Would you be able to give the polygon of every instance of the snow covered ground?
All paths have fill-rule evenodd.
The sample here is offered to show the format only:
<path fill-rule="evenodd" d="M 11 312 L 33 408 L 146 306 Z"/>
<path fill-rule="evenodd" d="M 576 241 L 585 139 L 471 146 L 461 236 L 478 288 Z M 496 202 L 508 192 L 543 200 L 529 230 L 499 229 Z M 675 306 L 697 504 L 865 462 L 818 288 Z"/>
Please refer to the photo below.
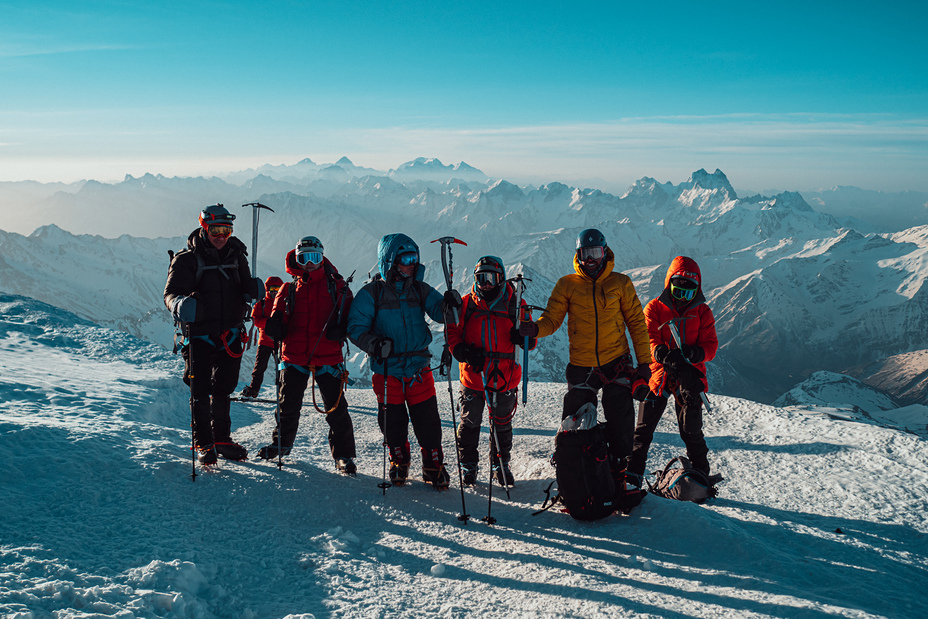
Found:
<path fill-rule="evenodd" d="M 325 439 L 327 425 L 307 402 L 295 450 L 283 468 L 262 461 L 226 462 L 191 481 L 188 392 L 179 378 L 180 359 L 130 336 L 104 329 L 31 299 L 0 293 L 0 542 L 0 615 L 13 618 L 68 617 L 386 617 L 926 617 L 928 606 L 923 594 L 928 578 L 928 445 L 923 438 L 900 430 L 793 408 L 782 409 L 728 397 L 713 397 L 714 410 L 705 423 L 714 467 L 726 476 L 719 497 L 704 506 L 649 497 L 632 514 L 584 524 L 555 509 L 533 517 L 555 472 L 549 463 L 564 385 L 531 383 L 528 405 L 517 413 L 513 468 L 518 482 L 508 499 L 498 486 L 493 492 L 493 527 L 479 520 L 489 512 L 486 482 L 464 493 L 469 522 L 461 523 L 462 497 L 456 483 L 442 494 L 416 481 L 402 488 L 378 489 L 384 460 L 371 391 L 350 389 L 347 395 L 357 434 L 359 475 L 353 479 L 334 474 Z M 269 440 L 273 424 L 273 406 L 233 404 L 234 437 L 253 452 Z M 669 413 L 659 428 L 648 465 L 656 469 L 683 449 Z M 451 414 L 446 382 L 439 389 L 446 452 L 452 454 Z"/>

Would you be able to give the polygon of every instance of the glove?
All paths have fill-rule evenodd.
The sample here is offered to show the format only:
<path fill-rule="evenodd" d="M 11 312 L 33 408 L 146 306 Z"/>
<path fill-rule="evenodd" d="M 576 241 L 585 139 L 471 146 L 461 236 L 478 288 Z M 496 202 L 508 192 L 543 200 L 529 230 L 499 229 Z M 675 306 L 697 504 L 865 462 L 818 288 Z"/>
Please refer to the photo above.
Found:
<path fill-rule="evenodd" d="M 521 332 L 521 330 L 513 327 L 510 331 L 510 342 L 515 346 L 525 346 L 525 336 Z M 529 336 L 527 348 L 530 350 L 534 348 L 535 344 L 535 337 Z"/>
<path fill-rule="evenodd" d="M 180 296 L 175 299 L 172 308 L 172 313 L 175 319 L 181 322 L 192 323 L 196 321 L 197 299 L 193 296 Z"/>
<path fill-rule="evenodd" d="M 371 353 L 377 360 L 381 362 L 389 357 L 393 350 L 393 340 L 389 338 L 380 338 L 375 340 L 371 348 Z"/>
<path fill-rule="evenodd" d="M 651 376 L 651 371 L 648 364 L 639 364 L 636 369 L 635 373 L 635 377 L 632 384 L 632 395 L 635 400 L 642 401 L 646 399 L 650 391 L 648 382 Z"/>
<path fill-rule="evenodd" d="M 701 346 L 695 345 L 683 344 L 682 351 L 684 357 L 694 364 L 702 362 L 705 358 L 705 351 Z"/>
<path fill-rule="evenodd" d="M 660 344 L 654 348 L 653 355 L 654 361 L 658 363 L 663 365 L 666 357 L 669 352 L 669 347 L 664 344 Z"/>
<path fill-rule="evenodd" d="M 287 326 L 283 321 L 282 314 L 281 312 L 277 312 L 267 319 L 264 329 L 264 333 L 274 341 L 279 342 L 285 338 L 287 334 Z"/>
<path fill-rule="evenodd" d="M 463 343 L 458 343 L 452 352 L 453 356 L 459 361 L 467 364 L 478 371 L 482 371 L 484 366 L 485 356 L 485 352 L 483 348 L 475 346 L 469 346 Z"/>
<path fill-rule="evenodd" d="M 462 305 L 462 299 L 460 294 L 455 290 L 449 290 L 444 293 L 443 298 L 444 307 L 447 309 L 459 309 Z"/>
<path fill-rule="evenodd" d="M 704 390 L 704 386 L 703 382 L 704 376 L 698 369 L 690 365 L 688 365 L 679 372 L 678 380 L 683 391 L 695 394 L 695 399 L 699 399 L 698 394 Z"/>
<path fill-rule="evenodd" d="M 650 392 L 649 386 L 647 381 L 639 380 L 635 382 L 633 389 L 632 395 L 635 400 L 642 401 L 646 399 Z"/>
<path fill-rule="evenodd" d="M 679 348 L 672 349 L 665 355 L 662 363 L 667 370 L 674 374 L 678 373 L 682 368 L 688 365 L 688 364 L 682 352 Z"/>
<path fill-rule="evenodd" d="M 342 342 L 346 339 L 347 333 L 347 327 L 342 324 L 336 323 L 329 326 L 325 329 L 325 336 L 328 340 Z"/>
<path fill-rule="evenodd" d="M 525 336 L 532 338 L 537 338 L 539 331 L 539 329 L 536 323 L 529 320 L 521 322 L 519 328 L 519 334 L 524 337 Z"/>

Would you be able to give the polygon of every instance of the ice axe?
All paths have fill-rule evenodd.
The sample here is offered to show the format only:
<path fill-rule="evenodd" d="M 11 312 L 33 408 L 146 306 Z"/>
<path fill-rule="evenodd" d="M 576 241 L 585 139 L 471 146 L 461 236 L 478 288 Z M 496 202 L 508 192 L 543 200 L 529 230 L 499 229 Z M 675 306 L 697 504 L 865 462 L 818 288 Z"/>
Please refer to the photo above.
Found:
<path fill-rule="evenodd" d="M 265 209 L 271 212 L 275 211 L 268 206 L 255 202 L 251 203 L 243 204 L 242 207 L 253 207 L 252 226 L 252 278 L 257 277 L 257 251 L 258 229 L 260 214 L 260 209 Z"/>
<path fill-rule="evenodd" d="M 671 332 L 673 338 L 678 348 L 682 351 L 683 346 L 680 334 L 676 324 L 672 321 L 668 321 L 667 324 Z M 700 396 L 705 406 L 708 413 L 712 412 L 710 404 L 706 393 L 700 390 Z M 689 365 L 693 365 L 690 361 L 684 357 L 684 358 Z"/>
<path fill-rule="evenodd" d="M 251 274 L 253 279 L 257 277 L 257 254 L 258 232 L 260 213 L 260 209 L 265 209 L 271 212 L 275 212 L 269 207 L 254 201 L 253 203 L 243 204 L 242 207 L 253 207 L 252 226 L 252 237 Z M 254 334 L 254 325 L 253 323 L 249 335 L 248 346 L 250 347 Z M 259 301 L 256 298 L 254 302 Z"/>
<path fill-rule="evenodd" d="M 440 242 L 442 246 L 442 264 L 446 285 L 448 291 L 452 290 L 453 265 L 451 247 L 452 242 L 466 246 L 466 243 L 452 236 L 445 236 L 430 242 Z M 459 322 L 459 317 L 457 308 L 452 308 L 453 316 L 455 324 Z"/>

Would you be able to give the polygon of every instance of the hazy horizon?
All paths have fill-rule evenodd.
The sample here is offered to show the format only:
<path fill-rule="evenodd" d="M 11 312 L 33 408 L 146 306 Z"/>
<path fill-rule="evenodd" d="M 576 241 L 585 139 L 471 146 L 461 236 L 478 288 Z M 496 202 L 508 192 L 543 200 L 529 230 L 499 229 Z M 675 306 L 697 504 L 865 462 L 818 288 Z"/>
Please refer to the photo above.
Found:
<path fill-rule="evenodd" d="M 928 53 L 915 11 L 905 6 L 865 7 L 860 1 L 831 6 L 787 1 L 775 10 L 722 1 L 702 10 L 687 2 L 669 2 L 658 13 L 649 6 L 608 3 L 567 8 L 557 3 L 474 3 L 452 6 L 415 1 L 400 4 L 322 0 L 308 5 L 273 0 L 261 5 L 246 2 L 137 4 L 103 0 L 76 5 L 58 0 L 38 0 L 27 5 L 6 7 L 0 29 L 0 181 L 71 182 L 82 179 L 110 181 L 147 173 L 189 177 L 311 158 L 330 162 L 346 155 L 358 165 L 385 170 L 421 156 L 472 163 L 490 176 L 518 182 L 594 179 L 613 191 L 644 176 L 677 183 L 697 169 L 722 170 L 740 187 L 810 190 L 847 185 L 878 191 L 928 191 L 928 73 L 924 69 Z"/>

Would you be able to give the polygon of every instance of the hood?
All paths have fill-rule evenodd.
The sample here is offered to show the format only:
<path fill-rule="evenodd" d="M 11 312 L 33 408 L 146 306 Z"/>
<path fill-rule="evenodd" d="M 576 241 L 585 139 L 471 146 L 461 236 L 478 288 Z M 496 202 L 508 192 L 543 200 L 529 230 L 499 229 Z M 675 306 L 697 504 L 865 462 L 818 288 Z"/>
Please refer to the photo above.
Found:
<path fill-rule="evenodd" d="M 614 269 L 615 263 L 614 265 L 615 258 L 614 254 L 610 248 L 606 246 L 605 253 L 605 264 L 602 272 L 597 279 L 601 279 L 610 274 Z M 592 279 L 584 270 L 579 260 L 578 252 L 574 252 L 573 264 L 575 272 L 582 277 L 588 280 L 592 281 Z"/>
<path fill-rule="evenodd" d="M 380 274 L 384 281 L 392 281 L 388 275 L 397 256 L 402 253 L 409 251 L 414 251 L 419 255 L 420 263 L 414 279 L 422 281 L 424 274 L 424 268 L 421 263 L 421 254 L 418 246 L 411 238 L 404 234 L 400 233 L 395 233 L 384 236 L 380 241 L 378 247 L 378 265 Z"/>
<path fill-rule="evenodd" d="M 282 286 L 283 280 L 276 276 L 269 276 L 265 281 L 265 289 L 269 288 L 273 286 L 279 287 Z"/>
<path fill-rule="evenodd" d="M 664 287 L 669 289 L 670 281 L 673 277 L 678 276 L 686 277 L 695 280 L 698 285 L 698 291 L 701 292 L 701 272 L 697 263 L 691 258 L 683 256 L 677 256 L 672 261 L 665 277 Z"/>

